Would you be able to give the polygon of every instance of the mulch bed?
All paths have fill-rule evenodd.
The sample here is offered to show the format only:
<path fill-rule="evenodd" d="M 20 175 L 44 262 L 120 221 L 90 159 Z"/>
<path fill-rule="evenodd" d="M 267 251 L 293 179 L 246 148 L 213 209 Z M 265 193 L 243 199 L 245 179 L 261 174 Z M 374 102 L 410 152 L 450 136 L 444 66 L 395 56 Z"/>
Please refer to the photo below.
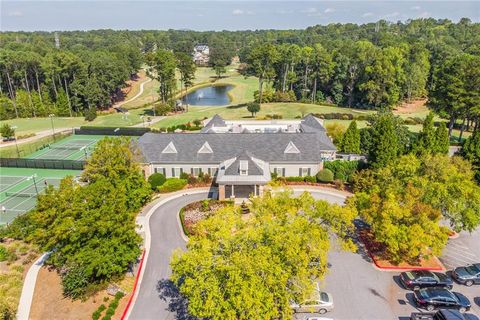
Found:
<path fill-rule="evenodd" d="M 407 262 L 403 262 L 396 264 L 385 259 L 384 255 L 385 249 L 384 245 L 376 241 L 375 240 L 373 235 L 369 229 L 363 229 L 359 231 L 360 239 L 364 244 L 367 251 L 370 257 L 377 268 L 387 270 L 425 270 L 440 271 L 445 269 L 437 257 L 433 256 L 428 259 L 422 259 L 415 264 L 411 264 Z"/>

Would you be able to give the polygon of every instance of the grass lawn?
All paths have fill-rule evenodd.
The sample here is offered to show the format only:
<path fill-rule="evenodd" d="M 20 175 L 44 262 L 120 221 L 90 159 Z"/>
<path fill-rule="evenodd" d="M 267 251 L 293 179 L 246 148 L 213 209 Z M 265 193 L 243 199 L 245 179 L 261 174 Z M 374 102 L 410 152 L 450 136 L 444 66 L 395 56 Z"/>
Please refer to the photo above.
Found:
<path fill-rule="evenodd" d="M 141 123 L 142 119 L 139 117 L 142 115 L 149 112 L 149 109 L 145 108 L 136 109 L 130 110 L 128 115 L 126 117 L 120 113 L 115 113 L 103 115 L 99 115 L 94 121 L 88 122 L 84 120 L 84 117 L 56 117 L 53 119 L 55 130 L 68 128 L 79 127 L 84 125 L 99 126 L 129 126 Z M 6 123 L 13 126 L 17 126 L 16 132 L 18 136 L 30 133 L 34 133 L 51 130 L 52 126 L 50 118 L 23 118 L 19 119 L 15 119 L 0 121 L 0 127 Z"/>

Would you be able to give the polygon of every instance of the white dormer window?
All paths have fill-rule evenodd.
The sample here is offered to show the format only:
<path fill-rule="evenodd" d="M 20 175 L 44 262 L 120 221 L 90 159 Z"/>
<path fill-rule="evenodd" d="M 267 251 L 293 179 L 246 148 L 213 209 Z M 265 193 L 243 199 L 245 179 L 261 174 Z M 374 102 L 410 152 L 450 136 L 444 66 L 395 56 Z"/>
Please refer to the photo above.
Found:
<path fill-rule="evenodd" d="M 240 164 L 239 171 L 240 175 L 248 175 L 248 161 L 244 160 L 240 160 Z"/>
<path fill-rule="evenodd" d="M 213 153 L 213 151 L 208 142 L 205 142 L 202 146 L 198 151 L 198 153 Z"/>
<path fill-rule="evenodd" d="M 296 147 L 294 143 L 290 141 L 286 148 L 285 147 L 284 153 L 294 154 L 296 153 L 300 153 L 299 149 Z"/>
<path fill-rule="evenodd" d="M 170 142 L 163 150 L 162 153 L 177 153 L 177 151 L 173 143 L 174 142 Z"/>

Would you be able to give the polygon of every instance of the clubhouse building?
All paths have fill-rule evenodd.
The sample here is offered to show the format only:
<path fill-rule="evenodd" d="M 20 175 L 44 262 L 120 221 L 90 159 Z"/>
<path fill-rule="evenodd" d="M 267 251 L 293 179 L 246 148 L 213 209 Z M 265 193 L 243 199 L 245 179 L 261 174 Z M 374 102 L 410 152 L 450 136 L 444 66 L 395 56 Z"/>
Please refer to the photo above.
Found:
<path fill-rule="evenodd" d="M 219 199 L 234 197 L 239 198 L 247 198 L 250 194 L 261 195 L 264 187 L 271 179 L 272 172 L 279 176 L 312 176 L 324 167 L 322 162 L 335 159 L 337 149 L 327 135 L 321 119 L 308 115 L 302 119 L 292 120 L 246 121 L 239 120 L 228 121 L 215 114 L 213 118 L 206 120 L 200 133 L 147 133 L 138 139 L 138 145 L 143 157 L 146 176 L 156 172 L 164 174 L 167 178 L 180 176 L 183 172 L 197 176 L 200 172 L 207 173 L 213 177 L 218 185 Z"/>

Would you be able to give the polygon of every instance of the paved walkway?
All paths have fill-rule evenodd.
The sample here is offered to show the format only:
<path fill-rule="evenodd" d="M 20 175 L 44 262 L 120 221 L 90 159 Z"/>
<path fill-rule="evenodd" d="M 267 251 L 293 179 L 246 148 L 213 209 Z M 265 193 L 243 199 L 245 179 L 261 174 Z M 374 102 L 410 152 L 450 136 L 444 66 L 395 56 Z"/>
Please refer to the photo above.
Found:
<path fill-rule="evenodd" d="M 29 142 L 34 141 L 38 139 L 52 135 L 52 130 L 51 129 L 38 132 L 34 136 L 27 138 L 19 140 L 16 141 L 18 145 Z M 15 141 L 10 141 L 6 142 L 0 141 L 0 148 L 4 147 L 13 146 L 15 145 Z M 71 128 L 58 128 L 60 129 L 55 129 L 55 134 L 63 133 L 64 132 L 70 131 L 73 129 Z"/>
<path fill-rule="evenodd" d="M 29 319 L 29 316 L 35 287 L 38 273 L 46 260 L 49 257 L 50 253 L 44 253 L 30 268 L 28 271 L 24 281 L 21 295 L 18 307 L 17 316 L 17 320 L 25 320 Z"/>
<path fill-rule="evenodd" d="M 145 81 L 140 84 L 140 89 L 138 93 L 136 95 L 129 99 L 125 101 L 119 102 L 112 107 L 119 107 L 136 99 L 141 95 L 143 94 L 144 89 L 144 85 L 147 83 L 151 82 L 152 80 L 150 77 L 149 79 Z"/>

